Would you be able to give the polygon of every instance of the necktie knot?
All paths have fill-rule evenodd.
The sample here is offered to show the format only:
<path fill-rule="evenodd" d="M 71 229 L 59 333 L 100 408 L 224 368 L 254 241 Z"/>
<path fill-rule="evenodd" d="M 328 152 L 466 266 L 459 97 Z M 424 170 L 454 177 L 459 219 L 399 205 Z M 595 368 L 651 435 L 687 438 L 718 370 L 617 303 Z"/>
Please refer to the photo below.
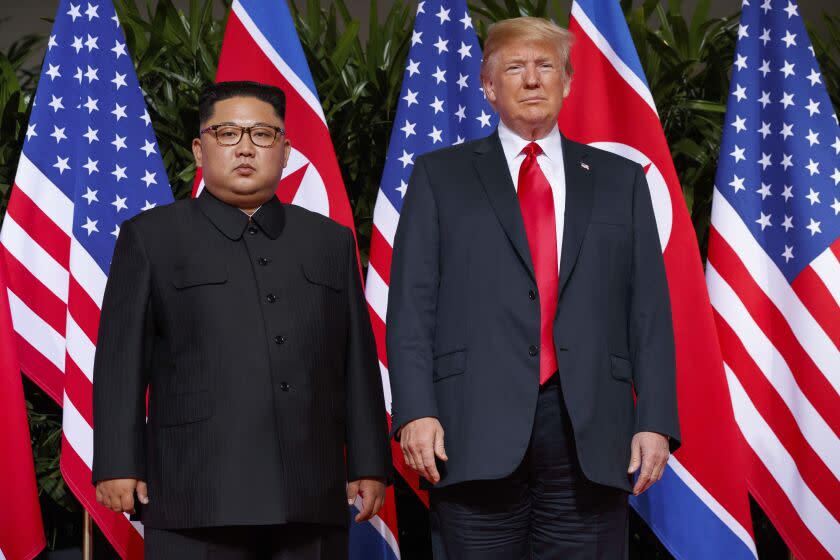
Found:
<path fill-rule="evenodd" d="M 542 148 L 535 142 L 531 142 L 524 147 L 522 151 L 525 154 L 526 158 L 535 157 L 543 153 Z"/>

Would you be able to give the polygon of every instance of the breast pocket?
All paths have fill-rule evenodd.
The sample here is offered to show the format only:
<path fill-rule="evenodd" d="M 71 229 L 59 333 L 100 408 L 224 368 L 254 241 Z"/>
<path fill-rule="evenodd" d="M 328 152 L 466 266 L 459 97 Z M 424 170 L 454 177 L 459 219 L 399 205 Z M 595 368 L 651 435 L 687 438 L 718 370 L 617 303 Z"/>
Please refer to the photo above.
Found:
<path fill-rule="evenodd" d="M 307 263 L 302 266 L 303 274 L 309 284 L 328 289 L 333 292 L 337 293 L 343 291 L 346 279 L 344 277 L 343 271 L 336 266 L 326 263 Z"/>
<path fill-rule="evenodd" d="M 204 262 L 199 263 L 192 263 L 176 267 L 173 274 L 173 283 L 176 289 L 183 290 L 205 285 L 214 285 L 227 283 L 228 277 L 228 272 L 226 266 L 220 263 Z"/>

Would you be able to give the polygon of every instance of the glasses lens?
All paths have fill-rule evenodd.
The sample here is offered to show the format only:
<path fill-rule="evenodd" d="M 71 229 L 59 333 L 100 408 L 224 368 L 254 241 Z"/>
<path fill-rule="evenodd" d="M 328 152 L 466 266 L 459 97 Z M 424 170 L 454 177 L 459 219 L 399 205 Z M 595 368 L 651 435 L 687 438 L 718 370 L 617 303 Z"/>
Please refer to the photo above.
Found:
<path fill-rule="evenodd" d="M 268 147 L 274 143 L 276 134 L 275 129 L 268 127 L 255 127 L 250 130 L 250 135 L 253 143 L 259 146 Z"/>
<path fill-rule="evenodd" d="M 240 141 L 242 133 L 242 129 L 235 126 L 225 126 L 217 129 L 216 132 L 217 141 L 222 145 L 228 146 L 237 144 Z"/>

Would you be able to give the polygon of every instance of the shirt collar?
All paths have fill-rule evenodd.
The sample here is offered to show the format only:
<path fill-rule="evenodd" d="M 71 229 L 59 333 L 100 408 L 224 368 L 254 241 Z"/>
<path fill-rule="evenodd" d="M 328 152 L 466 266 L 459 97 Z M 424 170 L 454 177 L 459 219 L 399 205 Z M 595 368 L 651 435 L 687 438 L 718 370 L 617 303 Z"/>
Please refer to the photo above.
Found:
<path fill-rule="evenodd" d="M 198 197 L 198 203 L 201 210 L 215 226 L 219 231 L 232 240 L 238 240 L 242 235 L 245 228 L 249 222 L 248 216 L 239 209 L 220 200 L 213 196 L 206 187 Z M 282 231 L 285 221 L 285 212 L 282 204 L 275 196 L 270 199 L 260 206 L 260 212 L 255 213 L 250 220 L 257 224 L 269 237 L 273 239 L 278 237 Z"/>
<path fill-rule="evenodd" d="M 500 119 L 498 127 L 498 134 L 502 145 L 506 160 L 510 164 L 522 151 L 531 141 L 520 137 L 508 127 Z M 541 139 L 534 141 L 539 145 L 543 152 L 543 154 L 556 164 L 562 162 L 562 138 L 558 128 L 556 125 L 547 136 Z"/>

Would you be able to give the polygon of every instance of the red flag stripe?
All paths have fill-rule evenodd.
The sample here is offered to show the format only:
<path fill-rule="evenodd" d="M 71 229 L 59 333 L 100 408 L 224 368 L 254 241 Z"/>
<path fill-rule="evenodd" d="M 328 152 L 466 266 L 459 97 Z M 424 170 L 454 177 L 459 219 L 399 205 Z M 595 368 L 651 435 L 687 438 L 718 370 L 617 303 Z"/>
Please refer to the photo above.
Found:
<path fill-rule="evenodd" d="M 10 198 L 7 212 L 21 228 L 30 233 L 37 232 L 37 243 L 57 262 L 66 269 L 69 267 L 70 237 L 46 215 L 25 192 L 15 184 L 15 196 Z"/>
<path fill-rule="evenodd" d="M 50 290 L 9 252 L 5 251 L 7 269 L 9 274 L 8 287 L 14 294 L 18 298 L 59 334 L 64 335 L 66 326 L 66 304 Z"/>

